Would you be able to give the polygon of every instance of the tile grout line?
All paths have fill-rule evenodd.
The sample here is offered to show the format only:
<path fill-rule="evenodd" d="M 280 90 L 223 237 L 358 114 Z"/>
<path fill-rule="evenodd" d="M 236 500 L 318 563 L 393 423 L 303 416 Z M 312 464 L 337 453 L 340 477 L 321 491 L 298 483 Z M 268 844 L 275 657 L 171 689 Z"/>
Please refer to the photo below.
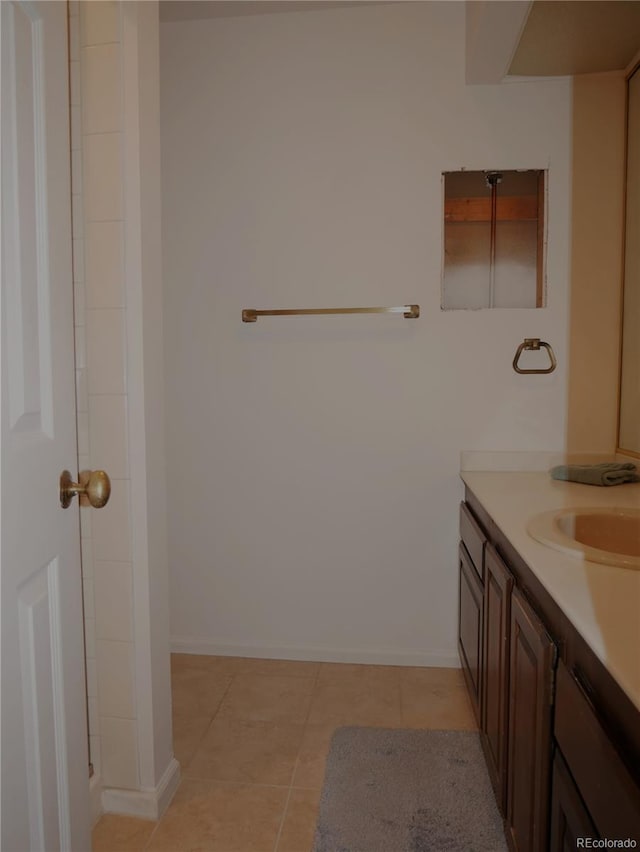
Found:
<path fill-rule="evenodd" d="M 237 781 L 193 775 L 189 775 L 185 780 L 194 781 L 215 785 L 233 787 L 256 787 L 270 789 L 289 789 L 289 785 L 268 784 L 264 782 L 244 781 Z"/>
<path fill-rule="evenodd" d="M 210 730 L 228 693 L 234 681 L 236 674 L 230 674 L 225 676 L 229 678 L 229 682 L 222 696 L 205 729 L 199 738 L 187 765 L 185 765 L 184 770 L 185 774 L 187 771 L 188 765 L 190 765 L 199 749 L 206 736 Z M 181 776 L 185 778 L 193 776 L 182 775 L 181 771 Z"/>
<path fill-rule="evenodd" d="M 279 844 L 283 829 L 293 788 L 289 786 L 279 826 L 274 845 L 273 852 L 277 852 L 277 849 Z"/>
<path fill-rule="evenodd" d="M 293 782 L 299 761 L 300 749 L 299 749 L 292 773 L 289 785 L 266 785 L 262 784 L 251 786 L 269 787 L 279 789 L 287 789 L 288 791 L 275 843 L 274 852 L 277 852 L 277 848 L 281 835 L 288 809 L 289 802 L 294 788 Z M 194 751 L 194 755 L 214 722 L 231 687 L 237 676 L 243 672 L 236 672 L 227 675 L 229 682 L 216 708 L 206 729 L 200 738 Z M 310 694 L 309 704 L 303 726 L 303 736 L 306 729 L 311 712 L 315 691 L 318 683 L 321 663 L 320 662 L 313 679 L 313 684 Z M 150 836 L 141 852 L 148 850 L 167 812 L 157 820 Z M 199 779 L 195 776 L 181 775 L 180 787 L 185 780 L 212 780 L 210 779 Z"/>
<path fill-rule="evenodd" d="M 191 758 L 188 763 L 190 763 L 197 750 L 210 728 L 235 678 L 235 673 L 229 676 L 229 682 L 215 710 L 207 727 L 200 738 Z M 171 802 L 168 806 L 164 814 L 157 820 L 153 830 L 147 842 L 143 848 L 142 852 L 148 849 L 160 825 L 167 813 L 179 789 L 185 780 L 189 780 L 183 773 L 181 765 L 181 775 L 179 785 L 175 792 Z"/>
<path fill-rule="evenodd" d="M 278 848 L 282 834 L 294 786 L 294 781 L 299 762 L 301 749 L 311 712 L 318 682 L 322 663 L 319 663 L 317 668 L 311 693 L 308 707 L 304 722 L 302 738 L 294 766 L 292 772 L 287 796 L 274 846 L 273 852 L 278 852 Z"/>
<path fill-rule="evenodd" d="M 152 832 L 142 850 L 142 852 L 149 849 L 149 847 L 160 825 L 162 817 L 157 820 Z M 177 788 L 176 791 L 177 794 Z"/>

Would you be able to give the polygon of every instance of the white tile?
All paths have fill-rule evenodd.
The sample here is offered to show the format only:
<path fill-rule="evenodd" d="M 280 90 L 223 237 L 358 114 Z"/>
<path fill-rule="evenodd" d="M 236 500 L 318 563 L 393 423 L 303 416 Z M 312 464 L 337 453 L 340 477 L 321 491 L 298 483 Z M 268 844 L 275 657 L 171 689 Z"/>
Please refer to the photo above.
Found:
<path fill-rule="evenodd" d="M 84 577 L 94 577 L 94 562 L 92 538 L 82 538 L 81 543 L 82 573 Z"/>
<path fill-rule="evenodd" d="M 86 341 L 85 326 L 77 325 L 74 330 L 75 338 L 75 363 L 76 369 L 82 369 L 86 368 Z"/>
<path fill-rule="evenodd" d="M 96 620 L 96 638 L 101 639 L 127 641 L 133 641 L 133 570 L 132 563 L 96 561 L 94 571 L 95 604 Z"/>
<path fill-rule="evenodd" d="M 132 642 L 104 640 L 98 639 L 96 643 L 96 653 L 98 684 L 98 691 L 101 715 L 132 719 L 135 715 L 134 678 L 134 647 Z"/>
<path fill-rule="evenodd" d="M 87 305 L 91 308 L 107 308 L 124 307 L 123 227 L 121 222 L 103 222 L 87 223 L 85 230 L 86 273 L 87 283 Z"/>
<path fill-rule="evenodd" d="M 81 147 L 72 151 L 71 158 L 72 188 L 73 194 L 82 194 L 82 154 Z"/>
<path fill-rule="evenodd" d="M 84 207 L 87 221 L 110 221 L 122 219 L 123 208 L 122 197 L 122 153 L 121 149 L 122 139 L 120 133 L 101 133 L 83 137 L 83 173 Z"/>
<path fill-rule="evenodd" d="M 83 455 L 89 453 L 89 412 L 85 411 L 77 411 L 77 430 L 78 452 L 79 455 Z"/>
<path fill-rule="evenodd" d="M 90 507 L 80 507 L 80 530 L 81 540 L 85 539 L 87 540 L 92 539 L 92 515 L 93 509 Z M 78 467 L 80 471 L 88 468 L 88 458 L 78 456 Z"/>
<path fill-rule="evenodd" d="M 70 113 L 71 137 L 71 149 L 74 150 L 82 148 L 82 135 L 81 108 L 78 106 L 70 106 Z"/>
<path fill-rule="evenodd" d="M 103 469 L 114 479 L 126 479 L 128 475 L 127 409 L 125 395 L 100 395 L 89 397 L 89 430 L 91 450 L 90 454 L 92 468 Z"/>
<path fill-rule="evenodd" d="M 89 738 L 90 760 L 93 766 L 95 775 L 101 775 L 101 736 L 92 736 Z"/>
<path fill-rule="evenodd" d="M 73 275 L 74 281 L 80 282 L 84 282 L 85 274 L 84 272 L 85 268 L 84 253 L 85 255 L 85 239 L 81 240 L 74 240 L 72 244 L 73 264 Z"/>
<path fill-rule="evenodd" d="M 98 700 L 95 696 L 87 699 L 88 711 L 88 727 L 90 736 L 96 736 L 100 734 L 99 721 L 99 717 Z"/>
<path fill-rule="evenodd" d="M 76 369 L 76 403 L 78 411 L 88 411 L 88 393 L 86 368 Z"/>
<path fill-rule="evenodd" d="M 72 194 L 72 234 L 73 240 L 79 240 L 83 239 L 84 232 L 83 209 L 83 200 L 81 194 Z"/>
<path fill-rule="evenodd" d="M 130 517 L 129 480 L 112 480 L 111 487 L 111 496 L 108 504 L 99 510 L 93 510 L 92 524 L 94 563 L 99 560 L 107 561 L 130 562 L 132 558 L 131 547 L 131 528 Z"/>
<path fill-rule="evenodd" d="M 122 114 L 120 68 L 120 46 L 116 44 L 82 47 L 81 59 L 82 67 L 82 118 L 84 134 L 107 133 L 122 130 Z"/>
<path fill-rule="evenodd" d="M 87 687 L 87 693 L 88 697 L 93 697 L 98 695 L 96 664 L 95 658 L 87 658 L 86 661 Z"/>
<path fill-rule="evenodd" d="M 80 26 L 79 22 L 71 21 L 69 28 L 69 57 L 70 61 L 79 61 L 80 57 Z M 84 3 L 83 5 L 88 5 L 88 3 Z"/>
<path fill-rule="evenodd" d="M 125 369 L 125 343 L 124 312 L 120 309 L 102 309 L 100 310 L 88 310 L 86 317 L 86 351 L 89 394 L 121 394 L 126 392 Z"/>
<path fill-rule="evenodd" d="M 73 277 L 75 282 L 84 282 L 85 276 L 85 239 L 80 240 L 72 240 L 72 247 Z"/>
<path fill-rule="evenodd" d="M 84 326 L 85 322 L 85 293 L 84 282 L 80 281 L 74 281 L 74 327 Z"/>
<path fill-rule="evenodd" d="M 102 769 L 101 773 L 104 785 L 109 787 L 138 788 L 139 782 L 137 752 L 138 752 L 137 737 L 137 726 L 134 720 L 122 719 L 102 716 L 100 721 L 102 762 Z"/>
<path fill-rule="evenodd" d="M 69 63 L 70 89 L 70 104 L 73 106 L 81 106 L 81 96 L 80 85 L 81 81 L 80 74 L 80 62 L 76 60 Z"/>
<path fill-rule="evenodd" d="M 84 626 L 85 634 L 85 639 L 86 659 L 95 659 L 96 653 L 95 619 L 89 619 L 85 618 Z"/>
<path fill-rule="evenodd" d="M 120 40 L 120 24 L 118 3 L 104 0 L 94 0 L 82 4 L 81 10 L 80 37 L 83 46 L 114 42 Z"/>
<path fill-rule="evenodd" d="M 82 581 L 84 609 L 84 616 L 87 618 L 95 618 L 94 593 L 94 583 L 92 577 L 85 577 Z"/>

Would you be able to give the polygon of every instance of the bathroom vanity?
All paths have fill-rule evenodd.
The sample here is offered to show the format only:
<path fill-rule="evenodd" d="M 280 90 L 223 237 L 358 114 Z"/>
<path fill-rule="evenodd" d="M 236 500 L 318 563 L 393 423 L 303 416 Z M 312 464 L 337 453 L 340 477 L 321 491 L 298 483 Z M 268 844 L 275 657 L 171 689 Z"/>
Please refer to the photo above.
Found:
<path fill-rule="evenodd" d="M 521 852 L 560 852 L 575 849 L 579 837 L 640 841 L 640 571 L 584 561 L 541 544 L 526 532 L 528 520 L 539 513 L 569 506 L 640 506 L 640 485 L 599 488 L 552 481 L 546 473 L 464 472 L 465 500 L 460 506 L 459 587 L 459 651 L 465 677 L 478 722 L 487 766 L 511 849 Z"/>

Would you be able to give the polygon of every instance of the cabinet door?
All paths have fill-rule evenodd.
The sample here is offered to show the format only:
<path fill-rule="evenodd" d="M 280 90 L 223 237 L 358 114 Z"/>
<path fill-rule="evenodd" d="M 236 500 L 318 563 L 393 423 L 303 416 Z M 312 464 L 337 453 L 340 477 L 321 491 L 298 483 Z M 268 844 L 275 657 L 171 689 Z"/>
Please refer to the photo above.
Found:
<path fill-rule="evenodd" d="M 480 723 L 480 711 L 482 656 L 483 591 L 481 582 L 462 544 L 459 549 L 460 582 L 459 591 L 459 630 L 458 643 L 462 668 L 478 723 Z"/>
<path fill-rule="evenodd" d="M 504 813 L 506 804 L 507 734 L 509 682 L 509 638 L 513 577 L 492 546 L 487 544 L 485 560 L 484 617 L 483 703 L 482 722 L 483 742 L 489 773 L 500 810 Z"/>
<path fill-rule="evenodd" d="M 548 810 L 550 775 L 552 690 L 553 667 L 555 660 L 555 648 L 544 627 L 518 590 L 514 589 L 512 596 L 510 637 L 508 749 L 507 780 L 507 818 L 514 850 L 518 852 L 546 852 L 548 845 Z"/>
<path fill-rule="evenodd" d="M 566 765 L 559 751 L 556 751 L 553 763 L 550 852 L 573 852 L 577 847 L 577 837 L 596 839 L 598 835 Z"/>
<path fill-rule="evenodd" d="M 561 660 L 557 672 L 554 724 L 554 737 L 565 760 L 575 784 L 597 830 L 602 837 L 631 838 L 640 843 L 640 785 L 638 781 L 640 766 L 627 765 L 628 756 L 618 742 L 615 729 L 610 730 L 592 702 L 593 692 L 579 682 L 576 673 L 584 681 L 584 674 L 569 671 Z"/>

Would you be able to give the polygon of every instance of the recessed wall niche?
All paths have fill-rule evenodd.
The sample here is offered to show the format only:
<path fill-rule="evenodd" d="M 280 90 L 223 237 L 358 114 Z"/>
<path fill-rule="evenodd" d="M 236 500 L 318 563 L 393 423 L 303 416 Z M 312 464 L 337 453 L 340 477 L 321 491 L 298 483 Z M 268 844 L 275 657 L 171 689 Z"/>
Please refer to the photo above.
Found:
<path fill-rule="evenodd" d="M 508 170 L 474 171 L 443 172 L 444 194 L 444 254 L 442 288 L 442 309 L 519 308 L 543 307 L 545 300 L 544 259 L 545 229 L 545 170 Z"/>

